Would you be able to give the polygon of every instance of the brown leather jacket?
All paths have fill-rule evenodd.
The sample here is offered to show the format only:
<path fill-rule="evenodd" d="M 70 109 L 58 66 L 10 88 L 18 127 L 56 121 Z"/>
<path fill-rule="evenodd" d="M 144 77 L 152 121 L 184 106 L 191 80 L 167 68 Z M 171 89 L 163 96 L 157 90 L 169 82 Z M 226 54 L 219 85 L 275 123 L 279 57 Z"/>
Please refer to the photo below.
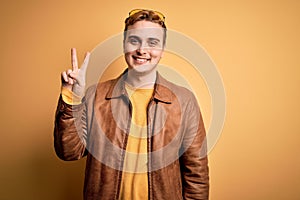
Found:
<path fill-rule="evenodd" d="M 126 72 L 116 79 L 101 83 L 88 89 L 81 105 L 72 106 L 67 104 L 60 98 L 57 106 L 54 135 L 54 144 L 57 155 L 64 160 L 77 160 L 87 155 L 84 192 L 84 200 L 115 200 L 119 199 L 120 185 L 122 175 L 123 163 L 131 119 L 131 105 L 124 86 Z M 209 189 L 208 163 L 206 153 L 206 146 L 205 131 L 200 111 L 195 97 L 189 90 L 175 85 L 164 79 L 157 72 L 157 78 L 153 94 L 148 106 L 147 115 L 148 123 L 147 127 L 148 137 L 148 195 L 150 200 L 208 199 Z"/>

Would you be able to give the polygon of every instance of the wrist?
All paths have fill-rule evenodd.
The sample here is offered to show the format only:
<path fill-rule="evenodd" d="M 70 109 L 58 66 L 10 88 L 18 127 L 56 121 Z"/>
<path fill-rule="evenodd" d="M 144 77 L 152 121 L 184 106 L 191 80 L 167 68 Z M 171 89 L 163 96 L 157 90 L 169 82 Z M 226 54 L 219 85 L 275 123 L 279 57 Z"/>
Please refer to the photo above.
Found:
<path fill-rule="evenodd" d="M 68 104 L 73 105 L 77 105 L 81 104 L 83 96 L 79 96 L 79 95 L 73 92 L 73 91 L 66 87 L 62 87 L 61 89 L 61 93 L 63 101 Z"/>

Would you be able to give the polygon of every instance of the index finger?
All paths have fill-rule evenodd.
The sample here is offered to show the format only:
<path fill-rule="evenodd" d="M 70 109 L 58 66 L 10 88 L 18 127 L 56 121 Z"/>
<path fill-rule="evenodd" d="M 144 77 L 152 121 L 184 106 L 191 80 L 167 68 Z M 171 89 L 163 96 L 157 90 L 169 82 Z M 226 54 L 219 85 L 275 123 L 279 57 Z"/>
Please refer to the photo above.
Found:
<path fill-rule="evenodd" d="M 78 63 L 76 50 L 77 49 L 73 48 L 71 50 L 71 61 L 73 70 L 78 70 Z"/>

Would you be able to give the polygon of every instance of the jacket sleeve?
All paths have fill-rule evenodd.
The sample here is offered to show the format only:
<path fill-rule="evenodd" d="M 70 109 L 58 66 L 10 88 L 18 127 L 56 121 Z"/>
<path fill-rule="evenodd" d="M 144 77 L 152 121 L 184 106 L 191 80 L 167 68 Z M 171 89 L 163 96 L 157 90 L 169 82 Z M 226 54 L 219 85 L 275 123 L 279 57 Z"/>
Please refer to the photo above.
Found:
<path fill-rule="evenodd" d="M 183 189 L 183 199 L 187 200 L 192 199 L 203 200 L 207 200 L 209 197 L 209 179 L 208 164 L 206 142 L 206 135 L 203 121 L 199 107 L 196 99 L 193 97 L 191 101 L 187 105 L 185 116 L 186 119 L 184 119 L 186 123 L 185 131 L 182 145 L 183 153 L 180 159 Z"/>
<path fill-rule="evenodd" d="M 55 116 L 54 139 L 54 145 L 57 156 L 63 160 L 69 161 L 70 160 L 77 160 L 81 158 L 85 155 L 86 151 L 87 129 L 86 106 L 84 100 L 81 104 L 77 105 L 70 105 L 64 102 L 60 96 Z"/>

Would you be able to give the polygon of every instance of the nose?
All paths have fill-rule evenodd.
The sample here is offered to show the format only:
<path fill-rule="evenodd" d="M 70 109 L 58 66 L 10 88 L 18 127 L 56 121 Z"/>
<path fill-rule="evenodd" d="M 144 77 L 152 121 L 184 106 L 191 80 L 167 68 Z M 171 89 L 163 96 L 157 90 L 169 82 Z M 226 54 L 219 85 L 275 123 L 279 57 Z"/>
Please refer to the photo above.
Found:
<path fill-rule="evenodd" d="M 145 43 L 141 43 L 137 49 L 136 48 L 137 53 L 141 54 L 145 54 L 147 51 L 147 45 Z"/>

